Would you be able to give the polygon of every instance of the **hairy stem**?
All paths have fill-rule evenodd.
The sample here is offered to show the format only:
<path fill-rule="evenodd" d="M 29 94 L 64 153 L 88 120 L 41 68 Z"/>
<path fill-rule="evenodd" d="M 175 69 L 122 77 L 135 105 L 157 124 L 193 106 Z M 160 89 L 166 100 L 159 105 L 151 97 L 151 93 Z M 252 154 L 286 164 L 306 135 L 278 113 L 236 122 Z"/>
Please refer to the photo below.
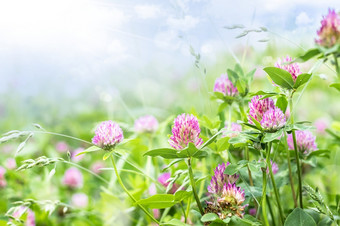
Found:
<path fill-rule="evenodd" d="M 149 216 L 152 220 L 158 224 L 159 224 L 159 221 L 156 220 L 142 205 L 138 204 L 136 199 L 134 197 L 128 190 L 123 183 L 119 174 L 115 163 L 114 160 L 113 156 L 111 155 L 110 157 L 112 162 L 117 179 L 118 183 L 120 184 L 122 188 L 125 192 L 144 213 Z"/>
<path fill-rule="evenodd" d="M 294 203 L 294 207 L 296 208 L 298 206 L 297 201 L 294 185 L 294 183 L 292 173 L 290 157 L 290 153 L 288 148 L 286 149 L 287 151 L 287 160 L 289 172 L 289 177 L 291 189 Z M 287 137 L 286 133 L 284 133 L 285 139 L 286 143 L 287 141 Z"/>
<path fill-rule="evenodd" d="M 269 172 L 270 176 L 274 191 L 279 211 L 280 218 L 282 223 L 284 223 L 284 215 L 281 203 L 279 194 L 274 177 L 270 160 L 270 154 L 271 146 L 271 142 L 269 142 L 268 147 L 269 145 L 267 152 L 266 161 L 267 159 L 267 167 L 269 168 Z"/>
<path fill-rule="evenodd" d="M 334 63 L 336 71 L 338 77 L 340 78 L 340 68 L 338 62 L 336 53 L 333 54 L 334 58 Z"/>
<path fill-rule="evenodd" d="M 262 173 L 263 178 L 262 193 L 261 207 L 262 211 L 263 224 L 266 226 L 269 226 L 269 223 L 267 218 L 266 205 L 266 193 L 267 181 L 267 177 L 266 170 L 262 169 L 263 172 Z"/>
<path fill-rule="evenodd" d="M 194 196 L 195 199 L 198 207 L 200 211 L 201 215 L 205 214 L 204 213 L 203 209 L 201 205 L 200 200 L 197 194 L 195 181 L 194 178 L 192 169 L 191 164 L 191 158 L 188 158 L 188 168 L 190 180 L 192 188 L 192 189 Z"/>
<path fill-rule="evenodd" d="M 268 196 L 266 197 L 269 210 L 272 220 L 272 222 L 273 226 L 276 226 L 274 215 L 273 211 L 272 210 L 271 204 L 269 200 L 269 197 Z"/>
<path fill-rule="evenodd" d="M 303 209 L 302 191 L 302 186 L 301 169 L 301 165 L 299 157 L 299 155 L 297 147 L 296 137 L 295 130 L 293 130 L 292 133 L 293 140 L 294 146 L 295 157 L 297 166 L 298 180 L 299 201 L 299 207 Z M 291 122 L 293 125 L 294 121 L 293 106 L 293 104 L 292 97 L 290 97 L 289 100 L 290 110 L 291 114 L 290 116 Z"/>

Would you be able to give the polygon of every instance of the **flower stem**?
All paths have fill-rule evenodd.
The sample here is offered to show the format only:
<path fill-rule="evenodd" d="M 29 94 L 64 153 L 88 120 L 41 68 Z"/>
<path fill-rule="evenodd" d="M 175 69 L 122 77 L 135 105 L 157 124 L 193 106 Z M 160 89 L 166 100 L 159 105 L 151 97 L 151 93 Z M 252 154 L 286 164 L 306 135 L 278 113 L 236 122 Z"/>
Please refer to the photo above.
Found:
<path fill-rule="evenodd" d="M 112 155 L 110 156 L 114 169 L 115 173 L 117 177 L 117 179 L 122 188 L 126 193 L 137 205 L 145 214 L 149 216 L 152 220 L 158 224 L 159 224 L 159 221 L 156 220 L 142 205 L 138 204 L 136 199 L 133 196 L 127 189 L 123 183 L 119 174 L 115 163 L 114 160 L 113 156 Z"/>
<path fill-rule="evenodd" d="M 291 167 L 290 154 L 288 147 L 286 150 L 287 150 L 287 160 L 289 172 L 289 177 L 291 188 L 294 204 L 295 209 L 298 206 L 296 196 L 294 185 L 294 183 L 292 173 Z M 287 136 L 285 131 L 284 136 L 285 136 L 285 140 L 287 143 Z"/>
<path fill-rule="evenodd" d="M 293 129 L 292 134 L 294 145 L 295 156 L 297 164 L 298 178 L 298 182 L 299 198 L 299 202 L 300 208 L 304 209 L 303 208 L 302 191 L 302 185 L 301 170 L 301 166 L 299 158 L 299 154 L 297 148 L 296 135 L 294 130 Z"/>
<path fill-rule="evenodd" d="M 193 173 L 191 165 L 191 158 L 188 158 L 188 168 L 190 180 L 192 188 L 192 189 L 194 196 L 195 199 L 198 207 L 202 216 L 204 215 L 204 212 L 202 207 L 198 196 L 197 193 L 196 189 L 195 184 Z"/>
<path fill-rule="evenodd" d="M 263 223 L 265 226 L 269 226 L 269 223 L 267 218 L 266 205 L 266 191 L 267 181 L 267 177 L 266 170 L 262 169 L 263 173 L 262 171 L 263 180 L 262 191 L 262 196 L 261 205 L 262 211 Z"/>
<path fill-rule="evenodd" d="M 302 191 L 302 186 L 301 169 L 301 163 L 300 165 L 299 155 L 297 147 L 296 137 L 295 130 L 292 130 L 292 134 L 294 146 L 295 157 L 297 166 L 298 180 L 299 201 L 299 207 L 303 209 Z M 292 125 L 294 122 L 293 110 L 293 106 L 292 97 L 289 98 L 290 112 L 291 113 L 290 115 Z"/>
<path fill-rule="evenodd" d="M 269 198 L 267 195 L 266 199 L 268 206 L 269 210 L 272 220 L 272 222 L 273 226 L 276 226 L 274 215 L 273 211 L 272 210 L 271 204 L 269 200 Z"/>
<path fill-rule="evenodd" d="M 267 159 L 267 167 L 269 168 L 269 172 L 270 176 L 274 191 L 278 207 L 279 211 L 280 218 L 282 223 L 284 223 L 284 215 L 281 203 L 279 194 L 274 177 L 270 160 L 270 154 L 271 146 L 271 142 L 269 142 L 268 147 L 269 145 L 267 152 L 266 161 Z"/>
<path fill-rule="evenodd" d="M 333 54 L 334 60 L 334 61 L 336 72 L 338 77 L 340 78 L 340 68 L 338 62 L 336 53 Z"/>

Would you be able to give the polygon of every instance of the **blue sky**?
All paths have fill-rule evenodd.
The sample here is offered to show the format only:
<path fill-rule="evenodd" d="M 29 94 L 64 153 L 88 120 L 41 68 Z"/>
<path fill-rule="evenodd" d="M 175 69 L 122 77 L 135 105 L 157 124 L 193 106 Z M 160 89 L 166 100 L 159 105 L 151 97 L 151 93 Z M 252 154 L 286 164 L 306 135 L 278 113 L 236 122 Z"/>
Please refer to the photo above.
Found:
<path fill-rule="evenodd" d="M 237 24 L 242 24 L 249 28 L 267 27 L 268 29 L 305 46 L 311 46 L 322 15 L 326 14 L 329 7 L 340 10 L 340 1 L 336 0 L 317 1 L 313 0 L 260 0 L 256 1 L 244 0 L 233 1 L 225 0 L 206 1 L 202 0 L 144 1 L 74 0 L 60 0 L 56 1 L 36 0 L 26 1 L 20 0 L 0 1 L 0 73 L 1 79 L 0 92 L 13 91 L 31 95 L 40 95 L 62 89 L 70 95 L 78 87 L 89 85 L 106 86 L 106 77 L 115 77 L 118 86 L 131 83 L 132 79 L 160 76 L 168 77 L 172 74 L 185 73 L 187 68 L 191 67 L 193 60 L 189 52 L 189 45 L 193 46 L 202 56 L 207 63 L 214 63 L 219 53 L 232 51 L 234 46 L 245 43 L 245 39 L 234 39 L 240 31 L 228 30 L 222 27 Z M 249 44 L 259 49 L 266 47 L 266 43 L 259 43 L 258 40 L 269 38 L 263 33 L 253 36 Z M 147 64 L 158 62 L 154 67 L 144 70 Z M 287 46 L 292 44 L 283 40 Z"/>

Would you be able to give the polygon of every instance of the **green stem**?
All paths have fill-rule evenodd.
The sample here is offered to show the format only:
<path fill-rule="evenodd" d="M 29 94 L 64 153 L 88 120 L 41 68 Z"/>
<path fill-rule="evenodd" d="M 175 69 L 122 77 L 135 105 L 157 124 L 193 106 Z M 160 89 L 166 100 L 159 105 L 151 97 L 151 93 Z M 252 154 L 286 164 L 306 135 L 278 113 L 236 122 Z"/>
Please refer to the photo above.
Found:
<path fill-rule="evenodd" d="M 194 196 L 195 199 L 198 207 L 202 216 L 204 215 L 204 212 L 202 207 L 200 201 L 199 197 L 198 197 L 196 189 L 195 184 L 193 173 L 191 165 L 191 158 L 188 158 L 188 167 L 190 180 L 192 188 L 192 189 Z"/>
<path fill-rule="evenodd" d="M 263 224 L 266 226 L 269 226 L 269 223 L 267 218 L 266 205 L 266 193 L 267 181 L 267 177 L 266 170 L 264 169 L 261 170 L 263 171 L 262 174 L 263 178 L 262 193 L 261 207 L 262 211 Z"/>
<path fill-rule="evenodd" d="M 276 226 L 274 215 L 273 211 L 272 210 L 271 204 L 269 200 L 269 199 L 268 195 L 266 198 L 269 210 L 270 214 L 271 214 L 272 222 L 273 226 Z"/>
<path fill-rule="evenodd" d="M 224 111 L 222 111 L 218 113 L 221 123 L 220 124 L 220 128 L 218 129 L 220 129 L 224 128 L 225 124 L 225 116 Z"/>
<path fill-rule="evenodd" d="M 293 130 L 292 133 L 293 140 L 294 146 L 295 157 L 297 166 L 298 180 L 299 201 L 300 208 L 304 209 L 303 208 L 302 191 L 302 186 L 301 169 L 301 165 L 299 157 L 299 155 L 297 147 L 296 137 L 295 130 Z M 292 98 L 291 96 L 289 99 L 290 111 L 290 115 L 291 123 L 294 124 L 293 104 Z"/>
<path fill-rule="evenodd" d="M 295 209 L 298 206 L 297 201 L 294 185 L 294 183 L 292 173 L 291 167 L 290 154 L 288 147 L 286 148 L 287 152 L 287 160 L 289 172 L 289 177 L 291 188 L 294 204 Z M 285 131 L 284 136 L 285 136 L 285 140 L 287 143 L 287 136 Z"/>
<path fill-rule="evenodd" d="M 242 115 L 243 121 L 247 122 L 245 121 L 247 121 L 247 117 L 244 110 L 244 105 L 243 100 L 242 98 L 239 102 L 239 106 L 241 117 Z"/>
<path fill-rule="evenodd" d="M 267 161 L 267 167 L 269 168 L 269 172 L 270 176 L 274 191 L 279 211 L 280 218 L 282 223 L 284 223 L 284 215 L 281 203 L 279 194 L 274 177 L 270 160 L 270 154 L 271 146 L 271 142 L 269 142 L 268 147 L 266 159 Z"/>
<path fill-rule="evenodd" d="M 159 221 L 156 220 L 142 205 L 138 204 L 136 199 L 134 197 L 127 189 L 123 183 L 119 174 L 115 163 L 114 160 L 113 156 L 112 155 L 110 156 L 115 172 L 115 173 L 117 177 L 118 182 L 121 186 L 122 188 L 125 192 L 144 213 L 149 216 L 152 220 L 158 224 L 159 224 Z"/>
<path fill-rule="evenodd" d="M 183 201 L 181 201 L 180 205 L 183 213 L 184 215 L 185 220 L 184 223 L 188 222 L 187 221 L 187 216 L 183 205 Z"/>
<path fill-rule="evenodd" d="M 301 165 L 299 157 L 299 152 L 298 154 L 297 146 L 295 130 L 294 131 L 293 129 L 292 134 L 294 145 L 295 156 L 297 164 L 298 178 L 298 182 L 299 198 L 299 202 L 300 208 L 304 209 L 303 208 L 302 191 L 302 186 L 301 169 Z"/>
<path fill-rule="evenodd" d="M 338 77 L 340 78 L 340 68 L 338 62 L 336 53 L 333 54 L 334 58 L 334 62 L 336 71 Z"/>

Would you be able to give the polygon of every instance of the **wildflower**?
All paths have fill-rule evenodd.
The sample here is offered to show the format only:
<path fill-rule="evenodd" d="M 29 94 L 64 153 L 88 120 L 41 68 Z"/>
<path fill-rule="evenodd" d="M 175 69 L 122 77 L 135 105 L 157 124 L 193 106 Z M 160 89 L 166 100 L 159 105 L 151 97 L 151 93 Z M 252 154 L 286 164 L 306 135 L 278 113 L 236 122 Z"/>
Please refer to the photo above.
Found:
<path fill-rule="evenodd" d="M 134 130 L 139 133 L 151 133 L 157 131 L 159 124 L 157 120 L 154 116 L 150 115 L 146 115 L 146 116 L 141 117 L 136 120 L 134 124 Z"/>
<path fill-rule="evenodd" d="M 77 168 L 73 167 L 70 167 L 65 173 L 63 179 L 63 184 L 71 188 L 81 188 L 83 185 L 83 178 L 82 174 Z"/>
<path fill-rule="evenodd" d="M 92 140 L 92 143 L 106 150 L 109 150 L 119 143 L 124 139 L 122 130 L 117 123 L 114 122 L 109 120 L 110 121 L 105 121 L 100 124 L 99 125 L 96 129 L 95 131 L 95 135 Z"/>
<path fill-rule="evenodd" d="M 258 121 L 260 122 L 262 119 L 264 113 L 269 109 L 274 108 L 274 103 L 273 99 L 269 98 L 261 99 L 263 97 L 260 95 L 258 96 L 254 96 L 249 103 L 249 111 L 248 120 L 250 124 L 254 124 L 251 117 L 252 117 Z"/>
<path fill-rule="evenodd" d="M 329 9 L 328 14 L 329 15 L 324 16 L 321 22 L 321 28 L 317 31 L 317 35 L 320 37 L 314 41 L 321 46 L 328 48 L 330 48 L 336 44 L 340 44 L 340 16 L 336 13 L 334 9 Z"/>
<path fill-rule="evenodd" d="M 278 130 L 284 126 L 286 122 L 286 118 L 282 111 L 277 107 L 273 107 L 265 112 L 263 115 L 262 119 L 260 122 L 261 125 L 263 129 L 264 129 L 267 131 L 274 132 Z"/>
<path fill-rule="evenodd" d="M 27 218 L 26 216 L 25 226 L 35 226 L 35 215 L 33 211 L 27 207 L 25 206 L 20 206 L 17 211 L 14 212 L 13 215 L 14 218 L 18 219 L 22 218 L 20 217 L 27 212 Z"/>
<path fill-rule="evenodd" d="M 256 216 L 256 211 L 257 213 L 256 208 L 249 208 L 248 213 L 249 211 L 249 215 Z"/>
<path fill-rule="evenodd" d="M 297 78 L 301 73 L 301 71 L 299 65 L 296 63 L 290 63 L 292 62 L 292 58 L 288 56 L 286 58 L 280 59 L 275 63 L 275 67 L 281 68 L 281 69 L 285 70 L 291 74 L 292 76 L 293 81 L 295 82 Z"/>
<path fill-rule="evenodd" d="M 0 188 L 2 188 L 6 187 L 7 183 L 5 177 L 6 169 L 0 166 Z"/>
<path fill-rule="evenodd" d="M 320 135 L 324 135 L 329 123 L 328 122 L 328 121 L 322 118 L 320 118 L 316 120 L 314 124 L 316 128 L 317 133 L 322 134 Z"/>
<path fill-rule="evenodd" d="M 223 163 L 218 165 L 215 169 L 214 171 L 214 175 L 211 180 L 210 184 L 208 187 L 208 192 L 215 195 L 220 196 L 222 193 L 223 188 L 224 184 L 232 183 L 230 184 L 232 184 L 236 182 L 239 176 L 235 174 L 233 175 L 229 175 L 224 173 L 224 172 L 226 168 L 230 163 L 228 161 L 227 164 Z"/>
<path fill-rule="evenodd" d="M 231 137 L 234 137 L 238 136 L 239 132 L 243 131 L 242 130 L 242 126 L 240 124 L 236 123 L 231 123 L 231 125 L 230 129 L 228 128 L 228 124 L 226 121 L 225 125 L 225 129 L 226 128 L 229 129 L 231 131 L 233 131 L 233 133 L 225 133 L 223 134 L 224 138 L 226 136 L 233 138 Z"/>
<path fill-rule="evenodd" d="M 78 154 L 84 151 L 84 148 L 78 148 L 74 150 L 71 155 L 71 160 L 75 162 L 78 162 L 83 159 L 85 155 L 81 155 L 77 156 Z"/>
<path fill-rule="evenodd" d="M 16 162 L 14 158 L 8 158 L 5 163 L 5 165 L 7 169 L 12 170 L 16 168 L 17 167 Z"/>
<path fill-rule="evenodd" d="M 61 141 L 57 143 L 56 146 L 56 150 L 60 153 L 64 153 L 68 151 L 69 147 L 67 143 L 62 141 Z"/>
<path fill-rule="evenodd" d="M 298 151 L 299 151 L 304 154 L 308 154 L 311 152 L 316 150 L 317 149 L 317 145 L 315 141 L 316 137 L 309 131 L 297 131 L 295 132 L 296 136 L 296 140 L 297 146 Z M 294 144 L 292 134 L 288 134 L 287 140 L 289 148 L 292 149 L 294 149 Z"/>
<path fill-rule="evenodd" d="M 238 90 L 237 89 L 229 79 L 227 74 L 223 74 L 215 80 L 214 91 L 215 92 L 219 92 L 225 95 L 226 96 L 232 96 L 232 97 L 238 94 Z"/>
<path fill-rule="evenodd" d="M 88 203 L 88 196 L 86 194 L 82 193 L 75 193 L 77 194 L 73 194 L 71 200 L 72 205 L 79 208 L 83 208 L 87 207 Z"/>
<path fill-rule="evenodd" d="M 170 183 L 168 180 L 170 179 L 171 175 L 169 172 L 168 172 L 161 174 L 158 178 L 158 182 L 164 186 L 166 189 Z M 170 188 L 170 193 L 174 194 L 177 190 L 179 187 L 178 185 L 174 183 L 172 186 L 171 190 Z"/>
<path fill-rule="evenodd" d="M 189 143 L 193 143 L 196 147 L 200 147 L 204 141 L 200 138 L 199 137 L 200 133 L 200 129 L 198 121 L 196 117 L 195 116 L 183 113 L 183 114 L 177 116 L 177 117 L 174 121 L 174 125 L 172 129 L 172 135 L 169 140 L 169 144 L 174 148 L 178 150 L 181 150 L 187 147 Z"/>
<path fill-rule="evenodd" d="M 94 173 L 98 174 L 102 172 L 100 169 L 102 168 L 106 168 L 105 167 L 104 163 L 100 161 L 97 161 L 93 163 L 91 167 L 91 169 Z"/>
<path fill-rule="evenodd" d="M 226 217 L 230 217 L 236 215 L 240 217 L 243 217 L 244 213 L 243 213 L 245 206 L 241 206 L 245 200 L 245 195 L 244 190 L 240 190 L 242 189 L 234 184 L 228 183 L 228 185 L 224 184 L 222 195 L 218 200 L 219 205 L 223 208 L 223 212 L 221 213 L 220 214 L 220 218 L 225 219 Z"/>

